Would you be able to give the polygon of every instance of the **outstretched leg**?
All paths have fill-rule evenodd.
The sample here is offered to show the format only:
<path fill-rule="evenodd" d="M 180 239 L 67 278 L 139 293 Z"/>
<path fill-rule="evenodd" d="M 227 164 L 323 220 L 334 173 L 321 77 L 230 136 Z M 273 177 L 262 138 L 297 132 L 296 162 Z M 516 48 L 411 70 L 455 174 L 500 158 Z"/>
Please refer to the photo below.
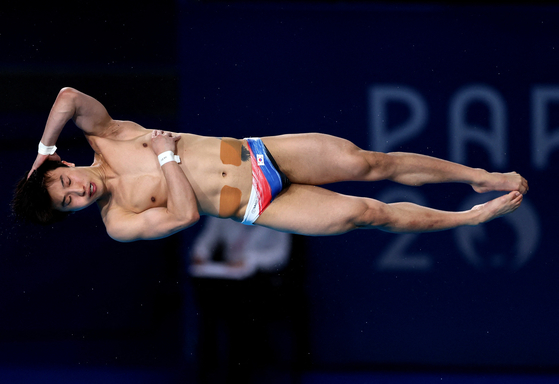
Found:
<path fill-rule="evenodd" d="M 476 225 L 493 219 L 511 212 L 518 208 L 522 200 L 522 193 L 512 192 L 466 211 L 460 212 L 451 212 L 432 209 L 410 203 L 398 203 L 386 204 L 373 199 L 343 195 L 319 187 L 294 184 L 287 191 L 276 198 L 257 220 L 256 224 L 287 232 L 309 235 L 332 235 L 344 233 L 359 228 L 374 228 L 399 233 L 440 231 L 464 225 Z"/>
<path fill-rule="evenodd" d="M 264 137 L 263 141 L 273 155 L 282 171 L 288 176 L 293 183 L 315 185 L 320 185 L 342 181 L 374 181 L 387 179 L 407 185 L 418 186 L 428 183 L 459 182 L 470 184 L 477 192 L 500 191 L 518 191 L 525 195 L 528 189 L 527 181 L 516 173 L 490 173 L 482 169 L 476 169 L 448 161 L 428 156 L 410 153 L 384 153 L 362 150 L 349 141 L 330 135 L 311 133 Z"/>

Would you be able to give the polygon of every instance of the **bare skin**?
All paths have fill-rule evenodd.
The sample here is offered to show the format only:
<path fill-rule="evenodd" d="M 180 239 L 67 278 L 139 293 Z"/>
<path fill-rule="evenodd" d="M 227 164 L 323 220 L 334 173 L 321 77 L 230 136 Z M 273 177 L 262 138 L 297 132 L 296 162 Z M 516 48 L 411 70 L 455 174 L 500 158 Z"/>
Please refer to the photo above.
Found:
<path fill-rule="evenodd" d="M 528 188 L 526 180 L 516 173 L 493 173 L 426 156 L 407 153 L 381 153 L 362 150 L 347 140 L 321 134 L 300 134 L 261 138 L 282 170 L 293 184 L 276 198 L 254 224 L 290 232 L 309 235 L 333 235 L 359 228 L 375 228 L 393 232 L 424 232 L 448 229 L 463 225 L 476 225 L 511 212 L 518 208 Z M 48 175 L 51 181 L 48 187 L 55 210 L 78 210 L 97 202 L 109 236 L 120 241 L 162 238 L 192 225 L 203 215 L 221 216 L 241 221 L 244 216 L 252 184 L 251 163 L 245 158 L 238 161 L 234 155 L 246 149 L 246 141 L 229 138 L 217 138 L 144 129 L 137 123 L 113 120 L 98 101 L 71 88 L 63 88 L 52 107 L 41 142 L 47 146 L 54 145 L 64 125 L 71 118 L 84 133 L 95 153 L 93 165 L 86 167 L 58 168 Z M 408 203 L 385 204 L 374 199 L 342 195 L 317 186 L 340 181 L 375 181 L 384 179 L 415 186 L 430 183 L 456 182 L 467 183 L 477 192 L 500 191 L 511 192 L 465 212 L 445 212 Z M 171 162 L 159 166 L 157 155 L 170 149 L 181 157 L 181 163 Z M 49 156 L 38 155 L 32 169 L 38 168 Z"/>

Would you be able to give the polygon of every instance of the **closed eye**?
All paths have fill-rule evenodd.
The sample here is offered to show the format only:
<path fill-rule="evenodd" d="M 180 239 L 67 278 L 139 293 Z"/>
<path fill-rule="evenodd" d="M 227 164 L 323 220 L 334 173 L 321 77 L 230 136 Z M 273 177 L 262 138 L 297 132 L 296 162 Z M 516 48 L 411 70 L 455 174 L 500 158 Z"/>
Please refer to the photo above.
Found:
<path fill-rule="evenodd" d="M 65 207 L 66 201 L 65 203 L 66 197 L 67 196 L 64 196 L 61 204 L 62 207 Z M 63 190 L 64 188 L 64 181 L 62 176 L 60 176 L 60 180 Z"/>
<path fill-rule="evenodd" d="M 71 202 L 71 197 L 68 197 L 68 201 L 66 201 L 66 196 L 64 196 L 62 201 L 62 205 L 60 206 L 64 207 L 68 206 Z M 60 181 L 62 185 L 63 190 L 65 186 L 63 177 L 61 175 L 60 177 Z M 68 186 L 68 188 L 71 184 L 71 180 L 69 177 L 67 182 Z"/>

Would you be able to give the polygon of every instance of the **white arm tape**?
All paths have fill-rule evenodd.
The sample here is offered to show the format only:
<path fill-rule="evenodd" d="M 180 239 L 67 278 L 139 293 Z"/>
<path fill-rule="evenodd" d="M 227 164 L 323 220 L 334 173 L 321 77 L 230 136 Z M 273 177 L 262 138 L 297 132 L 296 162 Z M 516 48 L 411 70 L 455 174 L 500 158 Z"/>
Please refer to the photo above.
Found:
<path fill-rule="evenodd" d="M 173 155 L 175 154 L 171 151 L 167 151 L 158 155 L 158 159 L 160 164 L 160 166 L 162 166 L 168 162 L 173 161 L 180 163 L 181 161 L 180 157 L 177 155 Z"/>
<path fill-rule="evenodd" d="M 46 146 L 41 142 L 40 141 L 38 149 L 38 153 L 42 155 L 51 155 L 55 153 L 57 149 L 57 148 L 55 145 L 51 146 Z"/>

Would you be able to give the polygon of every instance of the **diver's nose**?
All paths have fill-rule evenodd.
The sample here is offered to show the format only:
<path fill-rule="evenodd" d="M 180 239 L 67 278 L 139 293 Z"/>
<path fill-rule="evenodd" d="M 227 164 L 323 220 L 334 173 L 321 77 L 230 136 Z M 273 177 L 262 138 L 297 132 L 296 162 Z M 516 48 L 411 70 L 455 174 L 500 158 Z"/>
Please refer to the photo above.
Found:
<path fill-rule="evenodd" d="M 86 195 L 86 190 L 85 186 L 81 186 L 83 187 L 78 187 L 74 188 L 71 192 L 77 195 L 82 197 Z"/>

